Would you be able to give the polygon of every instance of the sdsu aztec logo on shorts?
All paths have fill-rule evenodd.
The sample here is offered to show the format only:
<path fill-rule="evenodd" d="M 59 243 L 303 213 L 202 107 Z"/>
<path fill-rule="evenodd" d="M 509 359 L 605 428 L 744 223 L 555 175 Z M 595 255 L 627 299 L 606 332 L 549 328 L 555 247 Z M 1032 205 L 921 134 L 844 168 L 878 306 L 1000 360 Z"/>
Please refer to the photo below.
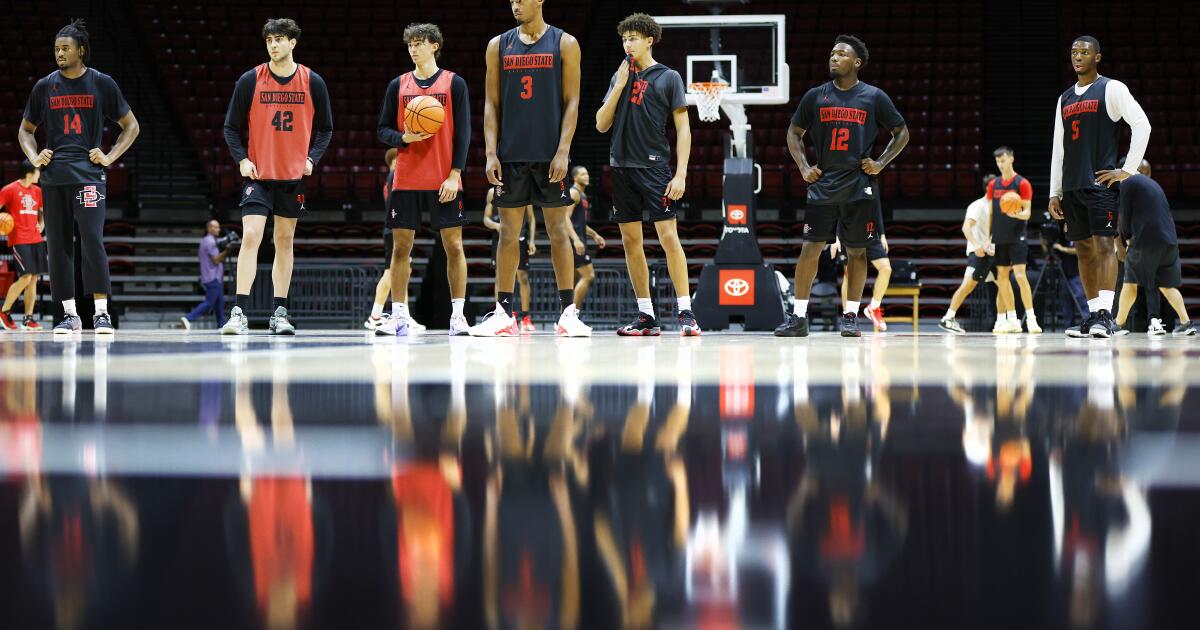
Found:
<path fill-rule="evenodd" d="M 245 190 L 244 195 L 246 197 L 250 197 L 253 193 L 253 187 L 251 186 L 247 186 Z"/>
<path fill-rule="evenodd" d="M 96 185 L 88 185 L 83 187 L 77 195 L 76 200 L 85 208 L 97 208 L 100 201 L 102 201 L 107 197 L 98 191 Z"/>

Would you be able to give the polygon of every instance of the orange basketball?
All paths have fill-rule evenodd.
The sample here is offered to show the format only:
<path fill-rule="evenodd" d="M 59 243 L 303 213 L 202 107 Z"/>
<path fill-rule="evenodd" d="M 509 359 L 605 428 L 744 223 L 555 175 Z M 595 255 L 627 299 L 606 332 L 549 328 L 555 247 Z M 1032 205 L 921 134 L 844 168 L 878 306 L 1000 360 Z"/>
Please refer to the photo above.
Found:
<path fill-rule="evenodd" d="M 405 120 L 406 126 L 411 133 L 421 133 L 436 134 L 443 124 L 445 113 L 443 105 L 433 96 L 424 95 L 413 98 L 406 104 Z"/>
<path fill-rule="evenodd" d="M 1012 215 L 1019 214 L 1022 210 L 1023 206 L 1021 197 L 1016 191 L 1008 191 L 1000 198 L 1000 207 L 1002 212 L 1007 215 Z"/>
<path fill-rule="evenodd" d="M 12 215 L 6 212 L 0 212 L 0 235 L 8 235 L 13 230 L 14 224 L 14 219 Z"/>

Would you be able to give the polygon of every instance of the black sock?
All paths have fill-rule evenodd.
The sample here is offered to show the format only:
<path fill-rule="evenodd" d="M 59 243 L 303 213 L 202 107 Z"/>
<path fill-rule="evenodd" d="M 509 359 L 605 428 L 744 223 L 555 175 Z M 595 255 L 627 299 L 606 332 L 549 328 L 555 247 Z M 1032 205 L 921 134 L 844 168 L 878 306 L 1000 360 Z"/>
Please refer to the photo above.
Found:
<path fill-rule="evenodd" d="M 513 314 L 513 305 L 512 307 L 514 292 L 498 292 L 498 302 L 510 318 Z"/>
<path fill-rule="evenodd" d="M 279 307 L 282 307 L 286 309 L 289 308 L 289 301 L 287 297 L 273 297 L 272 302 L 272 308 L 273 310 Z"/>
<path fill-rule="evenodd" d="M 564 311 L 569 306 L 573 304 L 573 299 L 574 289 L 561 289 L 558 291 L 560 304 L 560 312 Z"/>
<path fill-rule="evenodd" d="M 235 306 L 241 308 L 243 311 L 248 308 L 250 297 L 248 294 L 236 294 L 235 299 Z"/>

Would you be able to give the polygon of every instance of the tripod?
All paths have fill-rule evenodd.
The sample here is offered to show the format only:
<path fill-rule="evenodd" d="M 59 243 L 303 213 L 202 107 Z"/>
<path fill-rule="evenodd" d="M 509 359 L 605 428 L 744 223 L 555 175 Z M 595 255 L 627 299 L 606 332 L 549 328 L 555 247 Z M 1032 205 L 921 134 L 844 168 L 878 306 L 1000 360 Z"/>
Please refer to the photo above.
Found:
<path fill-rule="evenodd" d="M 1062 288 L 1068 285 L 1069 281 L 1065 274 L 1058 256 L 1052 253 L 1048 253 L 1033 289 L 1034 302 L 1036 303 L 1039 292 L 1045 291 L 1041 313 L 1041 323 L 1043 328 L 1047 330 L 1062 330 L 1068 322 L 1060 321 L 1060 297 Z M 1070 297 L 1071 303 L 1077 315 L 1084 316 L 1074 298 Z"/>

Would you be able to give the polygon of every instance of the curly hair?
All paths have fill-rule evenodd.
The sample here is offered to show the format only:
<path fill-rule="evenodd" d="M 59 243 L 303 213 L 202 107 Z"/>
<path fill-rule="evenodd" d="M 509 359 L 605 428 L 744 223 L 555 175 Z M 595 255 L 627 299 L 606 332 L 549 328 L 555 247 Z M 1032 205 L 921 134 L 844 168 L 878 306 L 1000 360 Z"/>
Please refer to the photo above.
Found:
<path fill-rule="evenodd" d="M 263 39 L 275 35 L 281 35 L 289 39 L 298 39 L 301 33 L 301 29 L 293 19 L 287 18 L 275 18 L 267 20 L 262 29 L 262 35 Z"/>
<path fill-rule="evenodd" d="M 406 44 L 414 40 L 421 40 L 426 41 L 432 44 L 437 44 L 438 48 L 435 52 L 435 59 L 440 58 L 444 44 L 443 36 L 438 26 L 428 23 L 414 23 L 407 26 L 403 32 L 402 39 Z"/>
<path fill-rule="evenodd" d="M 60 38 L 72 38 L 76 42 L 77 46 L 83 49 L 82 58 L 86 64 L 90 57 L 90 38 L 84 20 L 80 19 L 74 19 L 70 23 L 59 30 L 55 37 L 56 40 Z"/>
<path fill-rule="evenodd" d="M 629 32 L 634 32 L 640 34 L 645 37 L 653 38 L 655 44 L 660 43 L 662 36 L 662 28 L 650 15 L 643 13 L 634 13 L 622 20 L 617 27 L 617 31 L 618 35 L 623 36 Z"/>
<path fill-rule="evenodd" d="M 866 66 L 869 60 L 869 51 L 866 44 L 859 38 L 853 35 L 841 34 L 834 39 L 834 45 L 845 43 L 851 48 L 862 62 L 862 67 Z"/>

